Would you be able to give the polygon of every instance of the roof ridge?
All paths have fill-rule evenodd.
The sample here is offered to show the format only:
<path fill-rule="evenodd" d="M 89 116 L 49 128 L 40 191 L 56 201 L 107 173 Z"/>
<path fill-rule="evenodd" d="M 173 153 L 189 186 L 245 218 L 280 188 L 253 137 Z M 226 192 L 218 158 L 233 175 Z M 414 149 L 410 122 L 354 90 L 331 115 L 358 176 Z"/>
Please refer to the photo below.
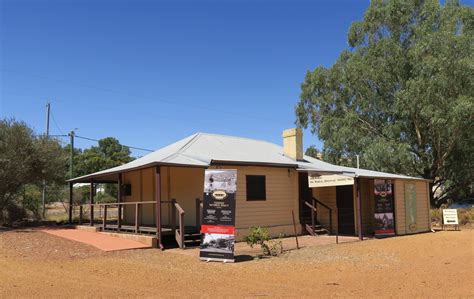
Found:
<path fill-rule="evenodd" d="M 202 134 L 203 133 L 198 132 L 198 133 L 193 134 L 191 139 L 189 141 L 176 151 L 176 153 L 181 153 L 195 142 Z"/>
<path fill-rule="evenodd" d="M 258 139 L 246 137 L 237 136 L 221 134 L 213 133 L 200 132 L 196 134 L 204 135 L 208 135 L 224 137 L 237 139 L 241 139 L 253 141 L 270 144 L 276 146 L 281 147 L 283 146 L 264 140 Z"/>

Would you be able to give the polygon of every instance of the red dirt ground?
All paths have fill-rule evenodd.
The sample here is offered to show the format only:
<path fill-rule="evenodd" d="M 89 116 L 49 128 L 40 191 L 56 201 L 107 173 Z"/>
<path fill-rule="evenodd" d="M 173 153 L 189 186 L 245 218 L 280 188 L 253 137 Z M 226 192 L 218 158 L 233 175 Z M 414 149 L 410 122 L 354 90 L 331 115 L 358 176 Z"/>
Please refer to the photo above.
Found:
<path fill-rule="evenodd" d="M 474 264 L 474 229 L 464 229 L 459 232 L 452 231 L 423 234 L 379 240 L 314 246 L 288 252 L 279 257 L 257 260 L 240 256 L 239 260 L 246 260 L 233 264 L 211 263 L 200 262 L 195 256 L 176 253 L 172 250 L 162 251 L 150 249 L 104 252 L 94 247 L 33 230 L 0 231 L 0 298 L 39 297 L 228 297 L 373 297 L 474 298 L 474 283 L 472 279 Z"/>

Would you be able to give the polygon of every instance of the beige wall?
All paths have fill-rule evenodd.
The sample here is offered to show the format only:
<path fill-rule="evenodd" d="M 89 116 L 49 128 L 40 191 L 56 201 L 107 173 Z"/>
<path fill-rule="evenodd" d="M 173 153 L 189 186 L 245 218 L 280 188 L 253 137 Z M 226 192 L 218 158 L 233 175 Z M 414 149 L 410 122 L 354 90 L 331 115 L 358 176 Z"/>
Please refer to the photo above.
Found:
<path fill-rule="evenodd" d="M 299 223 L 298 173 L 293 169 L 274 167 L 244 166 L 223 166 L 218 168 L 233 169 L 238 171 L 236 202 L 236 223 L 238 240 L 247 234 L 248 228 L 255 225 L 268 227 L 274 237 L 281 233 L 288 235 L 293 234 L 291 211 L 294 210 L 298 233 L 302 232 Z M 185 225 L 191 226 L 196 224 L 195 198 L 202 198 L 203 192 L 204 168 L 168 167 L 162 166 L 161 171 L 161 195 L 162 201 L 176 200 L 185 211 Z M 416 183 L 417 209 L 417 232 L 425 232 L 430 230 L 429 213 L 429 199 L 426 181 L 418 181 L 394 180 L 396 231 L 398 235 L 406 234 L 405 219 L 404 182 Z M 123 173 L 123 184 L 132 184 L 132 195 L 123 197 L 124 202 L 154 201 L 155 183 L 155 167 Z M 374 210 L 373 180 L 360 178 L 360 185 L 363 234 L 368 235 L 373 234 Z M 246 201 L 246 175 L 266 175 L 266 193 L 267 199 L 263 201 Z M 336 187 L 313 188 L 313 195 L 321 201 L 333 209 L 333 233 L 335 233 L 337 221 Z M 140 211 L 140 220 L 143 225 L 155 225 L 154 212 L 155 204 L 146 204 Z M 124 223 L 135 223 L 135 206 L 125 206 L 124 211 Z M 325 208 L 319 206 L 318 219 L 325 227 L 329 229 L 329 216 Z M 162 204 L 162 219 L 163 225 L 169 224 L 170 214 L 169 204 Z M 357 221 L 356 193 L 354 185 L 354 218 L 356 233 L 358 232 Z"/>
<path fill-rule="evenodd" d="M 190 226 L 195 225 L 195 198 L 202 198 L 204 179 L 204 169 L 200 168 L 168 167 L 161 167 L 161 201 L 169 201 L 175 198 L 185 212 L 185 224 Z M 124 196 L 124 202 L 155 201 L 155 168 L 148 168 L 140 170 L 129 172 L 123 174 L 123 184 L 131 184 L 132 192 L 132 196 Z M 140 223 L 144 225 L 155 225 L 155 204 L 144 204 L 140 209 Z M 124 207 L 124 223 L 135 223 L 135 205 Z M 162 203 L 162 225 L 168 225 L 171 211 L 169 203 Z"/>
<path fill-rule="evenodd" d="M 237 237 L 239 239 L 247 234 L 249 226 L 261 226 L 268 227 L 270 232 L 274 236 L 278 236 L 280 233 L 288 235 L 294 234 L 291 210 L 294 210 L 298 233 L 301 231 L 299 223 L 298 204 L 298 173 L 293 169 L 274 167 L 242 166 L 227 166 L 219 168 L 226 169 L 237 169 L 238 176 L 237 181 L 236 206 L 236 227 L 238 232 Z M 266 179 L 266 201 L 246 201 L 246 175 L 265 175 Z"/>
<path fill-rule="evenodd" d="M 395 180 L 395 209 L 396 231 L 398 235 L 403 235 L 407 234 L 406 221 L 405 200 L 404 191 L 405 193 L 404 183 L 415 183 L 416 187 L 416 197 L 417 205 L 416 209 L 417 221 L 417 233 L 430 231 L 430 216 L 429 205 L 428 182 L 419 180 L 416 181 L 412 180 Z"/>
<path fill-rule="evenodd" d="M 131 184 L 131 191 L 132 191 L 130 196 L 123 196 L 122 200 L 125 202 L 137 202 L 142 201 L 141 175 L 141 170 L 136 170 L 138 171 L 134 171 L 123 173 L 122 178 L 123 184 Z M 135 223 L 135 205 L 125 205 L 123 209 L 123 224 L 130 224 Z"/>
<path fill-rule="evenodd" d="M 168 167 L 161 167 L 161 183 L 162 187 L 161 198 L 162 201 L 168 201 L 172 199 L 175 199 L 185 212 L 185 226 L 192 226 L 196 224 L 196 198 L 200 198 L 202 200 L 204 185 L 204 168 Z M 169 224 L 168 220 L 171 216 L 170 204 L 162 204 L 162 219 L 163 225 Z"/>
<path fill-rule="evenodd" d="M 425 232 L 430 230 L 429 215 L 429 196 L 427 192 L 427 182 L 423 181 L 405 180 L 394 180 L 394 187 L 395 195 L 394 199 L 395 205 L 396 234 L 401 235 L 406 234 L 405 219 L 404 183 L 408 182 L 415 183 L 416 187 L 417 205 L 417 232 Z M 374 214 L 375 206 L 373 189 L 374 185 L 373 179 L 359 178 L 362 216 L 362 227 L 364 235 L 372 235 L 374 232 Z M 327 205 L 335 210 L 337 206 L 336 201 L 336 187 L 325 187 L 321 188 L 313 188 L 313 195 Z M 319 208 L 318 215 L 318 220 L 327 228 L 329 228 L 329 218 L 325 208 Z M 358 224 L 357 219 L 358 215 L 357 204 L 356 202 L 357 198 L 356 186 L 354 184 L 354 219 L 356 234 L 358 234 Z M 335 233 L 335 227 L 337 224 L 337 214 L 333 221 L 333 233 Z"/>
<path fill-rule="evenodd" d="M 226 166 L 221 168 L 238 170 L 236 202 L 236 223 L 238 239 L 246 235 L 249 227 L 256 225 L 268 227 L 272 235 L 277 237 L 280 232 L 287 235 L 294 234 L 291 211 L 294 210 L 298 233 L 300 230 L 298 208 L 298 174 L 294 169 L 271 167 L 243 166 Z M 195 199 L 203 197 L 204 169 L 200 168 L 170 167 L 161 167 L 161 197 L 162 201 L 176 200 L 185 211 L 185 225 L 195 225 L 196 221 Z M 125 202 L 154 200 L 154 168 L 150 168 L 126 173 L 122 176 L 124 183 L 132 185 L 132 195 L 124 197 Z M 246 175 L 266 175 L 266 201 L 246 201 Z M 141 211 L 141 223 L 146 224 L 154 224 L 154 205 L 146 205 Z M 134 223 L 135 211 L 135 206 L 127 206 L 124 210 L 124 216 L 125 222 Z M 162 221 L 163 225 L 169 224 L 170 214 L 169 204 L 162 204 Z"/>

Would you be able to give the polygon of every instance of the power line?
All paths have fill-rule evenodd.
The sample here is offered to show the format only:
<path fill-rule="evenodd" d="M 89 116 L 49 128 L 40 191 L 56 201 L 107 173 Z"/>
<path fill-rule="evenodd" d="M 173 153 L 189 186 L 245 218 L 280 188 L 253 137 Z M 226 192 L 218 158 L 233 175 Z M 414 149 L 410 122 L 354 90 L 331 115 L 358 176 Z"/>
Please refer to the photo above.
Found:
<path fill-rule="evenodd" d="M 126 145 L 119 143 L 120 146 L 129 148 L 137 150 L 145 151 L 150 152 L 154 152 L 154 150 L 147 149 L 143 148 Z M 98 142 L 101 140 L 82 136 L 75 135 L 75 138 L 78 138 L 91 141 Z M 53 135 L 49 135 L 49 137 L 60 138 L 64 138 L 69 137 L 69 135 L 61 134 L 57 134 Z M 44 136 L 42 135 L 36 135 L 34 136 L 40 137 Z"/>
<path fill-rule="evenodd" d="M 9 69 L 0 69 L 0 71 L 5 72 L 15 73 L 57 82 L 62 84 L 66 84 L 80 87 L 84 88 L 93 89 L 125 96 L 135 98 L 139 98 L 144 99 L 150 101 L 156 101 L 173 105 L 178 106 L 182 109 L 183 107 L 215 112 L 242 117 L 269 121 L 277 123 L 280 123 L 280 120 L 261 116 L 253 114 L 247 114 L 234 111 L 230 112 L 217 109 L 207 106 L 203 106 L 195 105 L 187 103 L 184 106 L 181 101 L 179 101 L 168 99 L 149 97 L 131 93 L 116 90 L 83 83 L 66 80 L 62 79 L 58 79 L 42 75 L 35 74 Z"/>
<path fill-rule="evenodd" d="M 122 144 L 118 144 L 121 145 L 123 147 L 131 148 L 132 149 L 144 151 L 153 152 L 153 150 L 141 148 L 139 147 L 130 146 Z M 92 138 L 76 135 L 74 136 L 77 138 L 78 138 L 91 141 L 99 142 L 99 140 Z"/>
<path fill-rule="evenodd" d="M 59 126 L 55 119 L 54 115 L 51 111 L 50 113 L 51 117 L 55 126 L 58 130 L 60 133 L 64 135 L 65 134 L 64 132 Z"/>

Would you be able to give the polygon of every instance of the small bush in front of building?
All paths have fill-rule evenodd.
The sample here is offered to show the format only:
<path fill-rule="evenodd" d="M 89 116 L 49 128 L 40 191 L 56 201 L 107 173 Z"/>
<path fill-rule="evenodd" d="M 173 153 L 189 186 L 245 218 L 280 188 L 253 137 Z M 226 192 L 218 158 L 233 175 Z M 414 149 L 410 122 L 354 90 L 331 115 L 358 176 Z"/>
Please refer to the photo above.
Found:
<path fill-rule="evenodd" d="M 254 226 L 250 228 L 250 230 L 249 235 L 245 237 L 245 240 L 248 245 L 253 248 L 255 246 L 260 246 L 265 255 L 269 252 L 268 244 L 267 246 L 266 242 L 270 241 L 268 240 L 270 239 L 268 230 L 269 229 L 258 226 Z"/>
<path fill-rule="evenodd" d="M 253 248 L 255 246 L 260 246 L 264 255 L 271 256 L 276 256 L 280 255 L 283 251 L 282 236 L 281 236 L 276 240 L 270 240 L 270 237 L 268 229 L 263 227 L 255 226 L 250 228 L 249 235 L 245 237 L 245 240 L 248 245 Z"/>

